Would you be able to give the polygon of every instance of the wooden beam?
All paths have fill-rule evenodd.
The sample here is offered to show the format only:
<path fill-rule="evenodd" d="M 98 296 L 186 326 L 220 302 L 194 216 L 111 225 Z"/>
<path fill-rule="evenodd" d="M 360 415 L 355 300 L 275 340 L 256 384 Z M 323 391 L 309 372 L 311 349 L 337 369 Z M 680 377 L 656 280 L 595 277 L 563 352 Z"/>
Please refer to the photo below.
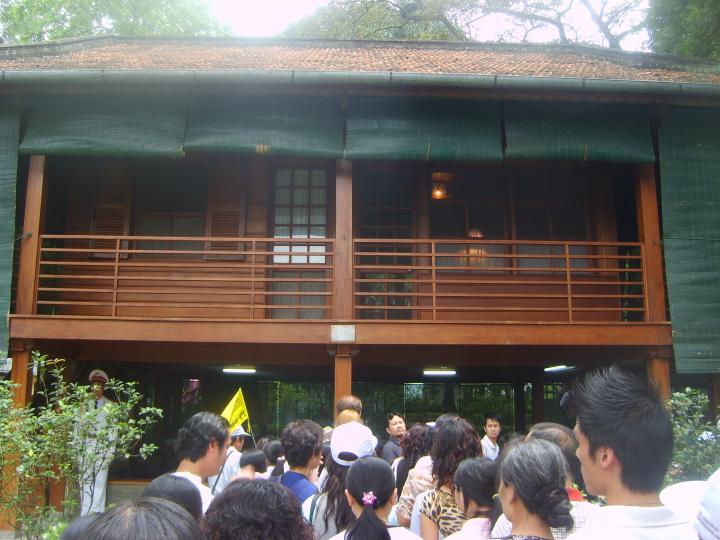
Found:
<path fill-rule="evenodd" d="M 45 192 L 45 156 L 30 156 L 23 229 L 24 238 L 21 243 L 19 262 L 17 291 L 15 313 L 28 314 L 35 313 L 36 305 L 38 267 L 40 242 L 44 218 Z"/>
<path fill-rule="evenodd" d="M 331 321 L 302 321 L 282 322 L 267 320 L 261 321 L 193 320 L 58 316 L 10 315 L 10 337 L 20 339 L 165 342 L 188 343 L 230 343 L 329 344 Z M 666 346 L 672 344 L 670 323 L 627 323 L 609 324 L 593 323 L 555 324 L 457 323 L 382 321 L 355 321 L 357 345 L 456 345 L 460 346 L 483 345 L 646 346 Z"/>
<path fill-rule="evenodd" d="M 670 359 L 659 357 L 653 355 L 648 357 L 647 364 L 647 371 L 648 379 L 654 383 L 658 387 L 661 396 L 664 401 L 670 398 Z"/>
<path fill-rule="evenodd" d="M 336 166 L 335 207 L 335 232 L 333 290 L 333 318 L 340 320 L 349 320 L 353 318 L 353 255 L 354 251 L 353 240 L 353 191 L 352 162 L 345 160 L 338 160 Z"/>
<path fill-rule="evenodd" d="M 334 398 L 333 403 L 337 403 L 341 397 L 352 393 L 352 359 L 349 345 L 337 345 L 334 360 Z"/>
<path fill-rule="evenodd" d="M 663 259 L 655 168 L 654 164 L 645 164 L 637 166 L 635 180 L 635 188 L 638 228 L 638 240 L 644 244 L 645 256 L 645 282 L 647 302 L 646 311 L 646 320 L 654 322 L 667 320 L 665 296 L 665 288 Z"/>

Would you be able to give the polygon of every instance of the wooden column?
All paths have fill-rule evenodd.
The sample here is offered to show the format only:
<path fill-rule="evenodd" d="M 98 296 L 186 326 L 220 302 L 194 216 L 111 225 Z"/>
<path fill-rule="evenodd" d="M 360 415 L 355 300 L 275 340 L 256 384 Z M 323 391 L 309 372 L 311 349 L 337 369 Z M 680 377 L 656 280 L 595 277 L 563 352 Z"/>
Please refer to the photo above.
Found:
<path fill-rule="evenodd" d="M 532 408 L 533 424 L 544 421 L 544 387 L 542 373 L 538 373 L 533 377 L 532 386 Z"/>
<path fill-rule="evenodd" d="M 11 340 L 9 349 L 12 362 L 11 381 L 18 386 L 15 391 L 15 406 L 23 406 L 29 402 L 32 394 L 33 378 L 31 368 L 32 362 L 31 353 L 32 347 L 30 342 L 15 340 Z"/>
<path fill-rule="evenodd" d="M 645 293 L 647 300 L 645 319 L 654 322 L 667 320 L 666 311 L 663 258 L 662 250 L 655 169 L 653 164 L 637 165 L 635 180 L 635 188 L 638 228 L 638 240 L 644 244 L 645 262 L 644 282 L 646 288 Z"/>
<path fill-rule="evenodd" d="M 718 409 L 720 406 L 720 375 L 711 375 L 711 385 L 709 394 L 710 408 L 710 413 L 709 415 L 711 419 L 716 420 L 720 417 L 720 410 Z"/>
<path fill-rule="evenodd" d="M 527 426 L 525 410 L 526 406 L 525 391 L 525 382 L 514 382 L 514 397 L 515 419 L 515 432 L 526 432 Z M 507 427 L 503 428 L 507 430 Z"/>
<path fill-rule="evenodd" d="M 337 345 L 334 361 L 334 399 L 333 403 L 337 403 L 341 397 L 352 393 L 352 361 L 350 345 L 342 345 Z"/>
<path fill-rule="evenodd" d="M 670 398 L 670 359 L 661 357 L 655 354 L 649 354 L 646 365 L 647 365 L 647 373 L 648 379 L 654 383 L 658 387 L 661 396 L 664 401 Z"/>
<path fill-rule="evenodd" d="M 336 164 L 334 269 L 333 276 L 333 319 L 341 321 L 349 321 L 353 319 L 354 311 L 353 255 L 354 251 L 353 240 L 353 196 L 352 163 L 346 160 L 338 160 Z M 352 359 L 350 351 L 350 345 L 338 344 L 335 349 L 334 368 L 334 392 L 335 404 L 341 396 L 351 393 L 352 381 Z"/>

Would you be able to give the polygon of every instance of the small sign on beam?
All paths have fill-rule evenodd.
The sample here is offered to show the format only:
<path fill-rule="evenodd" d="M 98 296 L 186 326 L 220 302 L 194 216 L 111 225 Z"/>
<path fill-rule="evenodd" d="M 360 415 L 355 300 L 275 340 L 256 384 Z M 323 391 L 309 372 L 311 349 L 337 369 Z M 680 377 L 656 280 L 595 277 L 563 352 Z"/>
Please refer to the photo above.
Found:
<path fill-rule="evenodd" d="M 354 343 L 356 339 L 355 325 L 331 325 L 331 343 Z"/>

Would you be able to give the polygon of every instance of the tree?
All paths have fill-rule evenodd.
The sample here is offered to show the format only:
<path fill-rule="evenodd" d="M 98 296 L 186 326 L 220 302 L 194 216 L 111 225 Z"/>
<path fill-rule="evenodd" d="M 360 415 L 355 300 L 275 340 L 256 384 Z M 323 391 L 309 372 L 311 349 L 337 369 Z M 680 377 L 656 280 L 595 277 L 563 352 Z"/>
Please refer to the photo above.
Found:
<path fill-rule="evenodd" d="M 36 393 L 36 398 L 32 406 L 17 407 L 13 405 L 14 385 L 9 381 L 0 381 L 0 460 L 0 510 L 8 511 L 16 517 L 16 525 L 27 538 L 40 538 L 55 520 L 54 510 L 45 497 L 46 489 L 54 482 L 65 482 L 69 493 L 65 501 L 65 515 L 71 518 L 75 513 L 83 479 L 96 473 L 109 456 L 128 456 L 133 452 L 145 458 L 156 449 L 155 445 L 140 443 L 144 433 L 162 414 L 161 409 L 140 406 L 142 396 L 136 389 L 136 384 L 111 379 L 105 387 L 116 397 L 116 403 L 102 411 L 106 414 L 105 427 L 98 428 L 97 416 L 100 411 L 88 405 L 93 402 L 91 386 L 65 382 L 63 378 L 64 363 L 35 353 L 33 357 L 38 368 L 38 382 L 48 379 L 54 381 Z M 91 436 L 93 444 L 87 444 Z"/>
<path fill-rule="evenodd" d="M 651 0 L 647 21 L 652 47 L 656 52 L 674 54 L 679 54 L 720 59 L 720 0 Z"/>
<path fill-rule="evenodd" d="M 1 0 L 0 5 L 0 24 L 2 40 L 6 43 L 28 43 L 63 38 L 108 34 L 116 34 L 134 36 L 163 35 L 215 35 L 226 33 L 210 15 L 201 0 Z"/>
<path fill-rule="evenodd" d="M 540 36 L 542 40 L 563 43 L 598 43 L 615 48 L 621 47 L 624 39 L 643 30 L 645 11 L 643 0 L 333 0 L 326 6 L 288 28 L 284 35 L 291 37 L 314 38 L 442 40 L 459 41 L 486 40 L 490 39 L 527 42 Z"/>

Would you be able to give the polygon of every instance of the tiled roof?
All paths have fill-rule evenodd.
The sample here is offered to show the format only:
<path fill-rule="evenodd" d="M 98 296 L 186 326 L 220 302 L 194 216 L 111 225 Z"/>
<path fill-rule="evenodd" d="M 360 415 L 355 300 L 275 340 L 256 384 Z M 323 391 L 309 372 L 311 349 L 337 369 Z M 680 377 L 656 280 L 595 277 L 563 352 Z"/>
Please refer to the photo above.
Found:
<path fill-rule="evenodd" d="M 644 53 L 631 53 L 581 46 L 416 42 L 340 41 L 316 41 L 269 39 L 212 38 L 126 38 L 110 37 L 90 38 L 27 46 L 0 46 L 0 71 L 94 70 L 184 70 L 207 71 L 223 70 L 252 71 L 388 72 L 400 73 L 583 78 L 628 81 L 655 81 L 720 84 L 720 64 L 692 59 L 675 58 Z"/>

